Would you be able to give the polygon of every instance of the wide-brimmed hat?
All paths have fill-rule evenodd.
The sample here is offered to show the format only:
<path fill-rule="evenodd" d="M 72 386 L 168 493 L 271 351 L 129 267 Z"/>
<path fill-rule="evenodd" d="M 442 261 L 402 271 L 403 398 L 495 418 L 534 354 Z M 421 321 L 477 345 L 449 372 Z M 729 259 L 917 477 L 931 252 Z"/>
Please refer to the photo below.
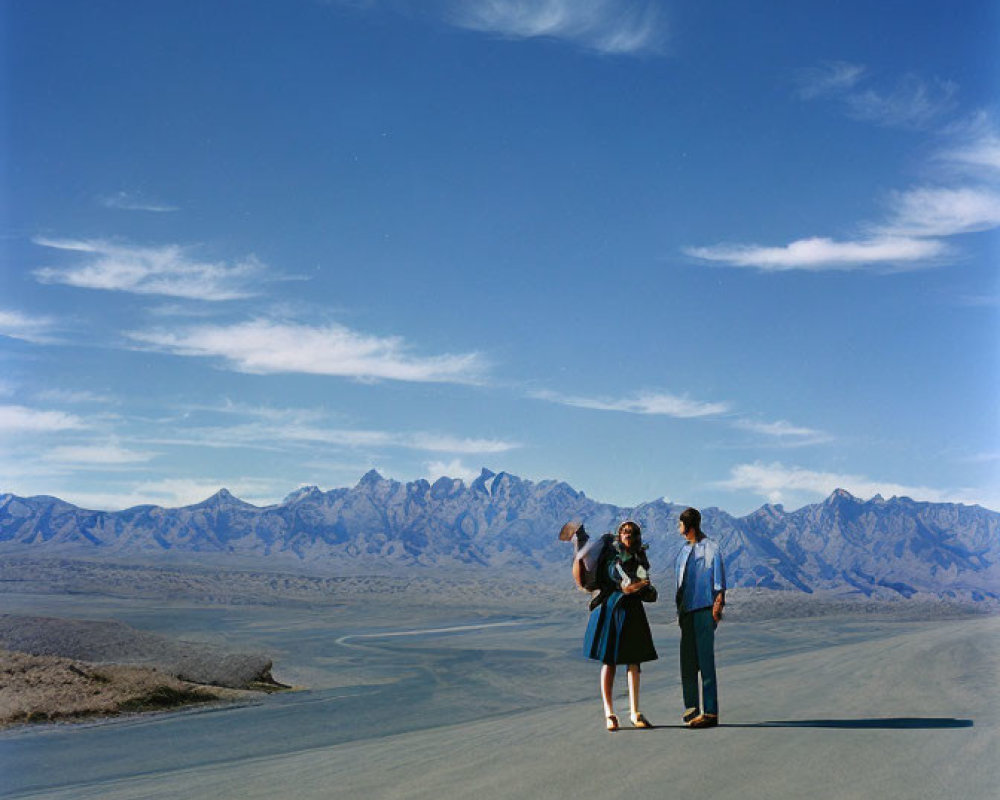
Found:
<path fill-rule="evenodd" d="M 559 533 L 559 540 L 564 541 L 570 541 L 577 532 L 583 528 L 583 523 L 579 521 L 572 521 L 565 524 L 561 529 Z"/>

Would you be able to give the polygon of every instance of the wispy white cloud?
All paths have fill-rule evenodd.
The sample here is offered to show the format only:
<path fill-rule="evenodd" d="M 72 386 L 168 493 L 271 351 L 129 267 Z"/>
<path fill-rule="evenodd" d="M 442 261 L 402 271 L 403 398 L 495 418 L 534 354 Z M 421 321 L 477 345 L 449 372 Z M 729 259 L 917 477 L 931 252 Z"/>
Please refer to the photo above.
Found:
<path fill-rule="evenodd" d="M 147 313 L 151 316 L 166 318 L 182 318 L 191 319 L 216 317 L 217 309 L 207 306 L 182 302 L 165 303 L 148 308 Z"/>
<path fill-rule="evenodd" d="M 530 393 L 533 398 L 575 407 L 596 410 L 621 412 L 652 415 L 663 415 L 678 418 L 693 418 L 717 416 L 726 413 L 729 409 L 727 404 L 719 402 L 704 402 L 665 392 L 640 392 L 630 396 L 621 398 L 591 397 L 569 395 L 543 390 Z"/>
<path fill-rule="evenodd" d="M 958 85 L 951 81 L 934 78 L 927 80 L 913 74 L 904 75 L 891 85 L 871 86 L 876 79 L 864 65 L 841 61 L 832 61 L 798 71 L 795 76 L 798 97 L 808 100 L 829 96 L 842 103 L 846 113 L 853 118 L 883 126 L 918 128 L 925 127 L 954 109 Z"/>
<path fill-rule="evenodd" d="M 404 445 L 413 449 L 437 452 L 475 454 L 490 454 L 507 452 L 521 447 L 520 442 L 486 438 L 469 438 L 429 433 L 405 434 L 401 440 Z"/>
<path fill-rule="evenodd" d="M 604 54 L 635 54 L 660 52 L 665 44 L 665 26 L 659 5 L 647 0 L 628 1 L 624 0 L 457 0 L 448 4 L 447 20 L 458 27 L 513 38 L 533 38 L 544 37 L 566 41 Z"/>
<path fill-rule="evenodd" d="M 8 434 L 54 432 L 87 428 L 85 421 L 78 416 L 60 411 L 34 409 L 19 405 L 0 405 L 0 432 Z"/>
<path fill-rule="evenodd" d="M 151 460 L 158 455 L 152 452 L 130 450 L 115 443 L 96 445 L 60 446 L 46 451 L 43 455 L 43 460 L 54 463 L 69 465 L 117 465 L 143 463 Z"/>
<path fill-rule="evenodd" d="M 400 337 L 381 337 L 359 333 L 337 324 L 314 326 L 257 320 L 239 324 L 195 326 L 178 331 L 135 331 L 128 334 L 132 340 L 146 346 L 179 355 L 222 358 L 235 370 L 255 374 L 300 373 L 366 379 L 382 379 L 417 382 L 443 382 L 471 384 L 480 382 L 487 366 L 479 353 L 452 354 L 421 357 L 411 353 L 412 347 Z"/>
<path fill-rule="evenodd" d="M 259 505 L 275 504 L 283 496 L 272 481 L 243 476 L 229 482 L 207 478 L 203 479 L 171 478 L 139 482 L 123 491 L 115 492 L 90 492 L 68 489 L 58 494 L 62 499 L 87 509 L 115 510 L 150 504 L 166 507 L 178 507 L 199 503 L 225 487 L 242 500 Z"/>
<path fill-rule="evenodd" d="M 877 228 L 878 232 L 886 236 L 917 237 L 945 237 L 992 229 L 1000 226 L 1000 193 L 985 187 L 964 186 L 955 188 L 933 187 L 919 187 L 906 191 L 893 193 L 890 198 L 892 213 L 888 221 Z"/>
<path fill-rule="evenodd" d="M 144 444 L 187 445 L 213 447 L 262 447 L 273 450 L 289 443 L 295 446 L 317 446 L 328 452 L 328 446 L 355 450 L 397 448 L 433 453 L 464 454 L 494 454 L 508 452 L 524 446 L 519 442 L 501 438 L 469 437 L 431 431 L 395 431 L 330 425 L 331 414 L 325 410 L 310 408 L 285 408 L 244 404 L 227 400 L 223 405 L 185 406 L 184 426 L 177 429 L 177 436 L 143 437 Z M 247 422 L 208 426 L 193 426 L 188 415 L 200 412 L 247 419 Z"/>
<path fill-rule="evenodd" d="M 69 468 L 43 461 L 39 454 L 40 450 L 34 442 L 15 445 L 0 430 L 0 438 L 5 439 L 0 451 L 0 493 L 8 492 L 25 496 L 47 492 L 47 490 L 38 488 L 51 483 L 54 478 L 73 473 Z"/>
<path fill-rule="evenodd" d="M 623 398 L 589 397 L 563 394 L 547 390 L 529 392 L 529 397 L 568 406 L 593 410 L 649 415 L 660 415 L 683 419 L 702 419 L 726 423 L 734 428 L 751 432 L 770 439 L 772 445 L 783 447 L 797 447 L 824 443 L 834 440 L 831 435 L 822 431 L 781 420 L 770 422 L 737 415 L 726 402 L 704 402 L 666 392 L 640 392 Z"/>
<path fill-rule="evenodd" d="M 119 191 L 110 195 L 103 195 L 98 198 L 98 202 L 105 207 L 121 210 L 161 213 L 175 212 L 179 208 L 148 199 L 138 192 Z"/>
<path fill-rule="evenodd" d="M 0 335 L 37 344 L 46 344 L 56 341 L 52 335 L 58 326 L 55 320 L 49 317 L 29 315 L 19 311 L 7 309 L 0 309 Z"/>
<path fill-rule="evenodd" d="M 891 127 L 924 127 L 954 109 L 958 85 L 950 81 L 936 79 L 925 81 L 913 75 L 907 75 L 900 80 L 897 85 L 886 91 L 871 88 L 856 92 L 849 92 L 844 97 L 848 114 L 855 119 Z"/>
<path fill-rule="evenodd" d="M 784 503 L 787 497 L 803 496 L 826 497 L 836 489 L 844 489 L 854 495 L 866 499 L 880 493 L 883 497 L 904 496 L 918 500 L 934 502 L 978 503 L 995 508 L 997 499 L 986 492 L 969 488 L 945 490 L 922 486 L 905 485 L 890 481 L 880 481 L 859 475 L 819 471 L 776 463 L 765 464 L 758 462 L 733 466 L 729 479 L 715 483 L 718 487 L 736 490 L 748 490 L 765 498 L 772 503 Z"/>
<path fill-rule="evenodd" d="M 38 399 L 47 402 L 78 405 L 92 405 L 96 404 L 105 405 L 116 402 L 113 397 L 88 390 L 50 389 L 39 392 Z"/>
<path fill-rule="evenodd" d="M 851 89 L 861 81 L 867 70 L 864 65 L 841 61 L 829 61 L 816 66 L 799 70 L 795 76 L 799 96 L 805 99 L 809 99 L 842 92 Z"/>
<path fill-rule="evenodd" d="M 951 141 L 935 156 L 938 161 L 951 166 L 965 169 L 968 174 L 976 178 L 1000 178 L 1000 131 L 993 116 L 981 110 L 969 118 L 958 122 L 948 127 L 944 133 Z"/>
<path fill-rule="evenodd" d="M 40 282 L 64 284 L 76 287 L 211 301 L 223 301 L 247 298 L 256 294 L 247 288 L 251 279 L 263 278 L 265 267 L 253 256 L 234 264 L 199 261 L 191 256 L 190 249 L 176 245 L 154 246 L 134 246 L 96 239 L 82 240 L 35 238 L 35 243 L 46 248 L 78 254 L 79 262 L 70 267 L 45 267 L 35 270 L 33 274 Z"/>
<path fill-rule="evenodd" d="M 458 478 L 468 483 L 476 479 L 480 473 L 479 470 L 467 466 L 459 459 L 454 459 L 448 462 L 440 461 L 436 461 L 428 462 L 425 466 L 426 472 L 426 476 L 431 482 L 441 477 Z"/>
<path fill-rule="evenodd" d="M 785 245 L 723 244 L 684 248 L 684 253 L 700 260 L 769 272 L 793 270 L 815 271 L 873 269 L 885 272 L 898 272 L 941 265 L 960 252 L 946 240 L 956 236 L 1000 228 L 1000 136 L 991 118 L 979 113 L 970 120 L 947 127 L 942 134 L 948 143 L 931 156 L 931 162 L 944 182 L 938 185 L 924 185 L 888 194 L 884 219 L 859 225 L 863 235 L 840 241 L 825 237 L 802 238 Z"/>
<path fill-rule="evenodd" d="M 772 438 L 785 446 L 803 446 L 828 442 L 833 440 L 832 436 L 824 431 L 794 424 L 783 420 L 769 422 L 744 418 L 737 420 L 733 423 L 735 427 Z"/>
<path fill-rule="evenodd" d="M 766 246 L 751 244 L 724 244 L 709 246 L 684 248 L 687 255 L 703 260 L 721 263 L 731 266 L 755 268 L 767 272 L 795 270 L 815 271 L 836 270 L 852 270 L 872 266 L 888 267 L 894 270 L 911 269 L 935 263 L 950 252 L 948 246 L 937 240 L 898 236 L 852 241 L 837 241 L 823 236 L 798 240 L 782 246 Z"/>
<path fill-rule="evenodd" d="M 145 437 L 142 441 L 147 444 L 205 447 L 251 447 L 275 450 L 288 443 L 312 447 L 331 446 L 349 449 L 374 449 L 397 448 L 436 453 L 465 454 L 491 454 L 507 452 L 521 447 L 520 442 L 491 438 L 460 437 L 430 432 L 406 432 L 360 429 L 331 428 L 313 424 L 269 422 L 253 422 L 239 425 L 186 428 L 176 436 Z"/>
<path fill-rule="evenodd" d="M 517 442 L 494 439 L 467 438 L 424 432 L 398 432 L 356 429 L 338 429 L 289 425 L 273 428 L 267 437 L 271 440 L 279 439 L 335 445 L 351 448 L 379 448 L 394 447 L 421 451 L 463 454 L 489 454 L 506 452 L 521 447 Z M 253 429 L 246 432 L 254 435 Z"/>
<path fill-rule="evenodd" d="M 326 420 L 329 416 L 328 412 L 317 408 L 281 407 L 258 405 L 252 405 L 227 398 L 221 405 L 186 406 L 184 411 L 199 411 L 216 412 L 236 416 L 240 416 L 263 420 L 272 423 L 294 424 L 298 425 L 316 423 Z"/>

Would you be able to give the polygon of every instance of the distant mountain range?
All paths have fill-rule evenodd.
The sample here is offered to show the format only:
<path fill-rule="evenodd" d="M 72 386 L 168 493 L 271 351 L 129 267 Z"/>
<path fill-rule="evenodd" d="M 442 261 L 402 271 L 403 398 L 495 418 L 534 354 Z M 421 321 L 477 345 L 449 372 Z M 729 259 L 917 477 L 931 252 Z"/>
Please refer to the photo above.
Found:
<path fill-rule="evenodd" d="M 224 489 L 199 504 L 180 508 L 141 506 L 117 512 L 85 510 L 53 497 L 21 497 L 0 493 L 0 545 L 16 545 L 43 553 L 84 548 L 96 554 L 227 553 L 256 557 L 293 556 L 310 565 L 356 563 L 360 568 L 475 567 L 542 570 L 567 569 L 572 547 L 557 540 L 556 533 L 566 520 L 581 519 L 592 533 L 602 533 L 627 517 L 641 524 L 654 569 L 667 573 L 683 541 L 676 531 L 676 519 L 683 507 L 657 500 L 630 509 L 597 502 L 559 481 L 534 482 L 485 469 L 471 484 L 449 478 L 399 483 L 370 470 L 355 487 L 322 491 L 315 487 L 299 488 L 279 504 L 260 508 L 240 500 Z M 766 505 L 746 516 L 736 518 L 717 508 L 703 509 L 703 529 L 721 542 L 730 585 L 805 591 L 832 590 L 870 595 L 932 595 L 977 600 L 1000 599 L 1000 514 L 977 506 L 914 501 L 906 497 L 859 499 L 840 489 L 824 501 L 789 512 L 779 505 Z"/>

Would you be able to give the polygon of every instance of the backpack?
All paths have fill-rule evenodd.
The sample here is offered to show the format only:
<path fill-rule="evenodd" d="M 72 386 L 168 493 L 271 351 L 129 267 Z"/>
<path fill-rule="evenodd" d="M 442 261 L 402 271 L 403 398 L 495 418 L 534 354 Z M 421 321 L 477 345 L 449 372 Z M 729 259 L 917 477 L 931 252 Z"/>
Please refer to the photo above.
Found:
<path fill-rule="evenodd" d="M 607 560 L 613 553 L 614 534 L 606 533 L 601 536 L 590 539 L 583 545 L 575 555 L 573 572 L 575 581 L 580 588 L 586 591 L 596 591 L 599 587 L 599 575 Z"/>

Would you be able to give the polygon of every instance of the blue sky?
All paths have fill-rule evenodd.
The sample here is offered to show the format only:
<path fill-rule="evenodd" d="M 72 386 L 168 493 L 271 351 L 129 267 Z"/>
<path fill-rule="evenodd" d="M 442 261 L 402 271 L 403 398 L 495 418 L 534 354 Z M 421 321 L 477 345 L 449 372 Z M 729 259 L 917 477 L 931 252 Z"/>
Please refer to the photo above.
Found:
<path fill-rule="evenodd" d="M 995 2 L 620 2 L 613 0 L 178 2 L 2 0 L 3 205 L 0 240 L 0 492 L 56 495 L 92 508 L 190 504 L 225 486 L 252 503 L 276 502 L 300 485 L 352 486 L 369 467 L 398 479 L 475 476 L 483 465 L 535 480 L 558 478 L 600 500 L 626 505 L 658 498 L 744 513 L 769 500 L 797 508 L 834 490 L 1000 506 L 1000 286 L 997 264 L 1000 217 L 1000 125 Z"/>

